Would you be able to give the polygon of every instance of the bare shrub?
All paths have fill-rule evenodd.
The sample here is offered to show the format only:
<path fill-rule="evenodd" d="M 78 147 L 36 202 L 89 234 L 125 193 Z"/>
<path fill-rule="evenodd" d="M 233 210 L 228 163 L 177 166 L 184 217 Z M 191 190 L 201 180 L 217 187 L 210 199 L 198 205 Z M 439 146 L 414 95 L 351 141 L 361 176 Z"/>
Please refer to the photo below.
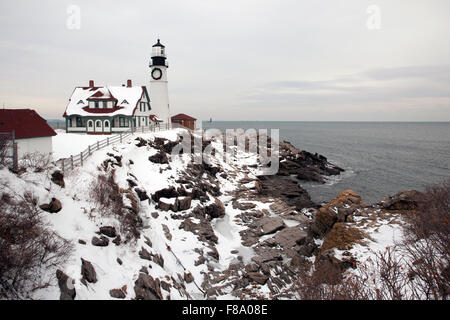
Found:
<path fill-rule="evenodd" d="M 27 153 L 22 156 L 19 162 L 20 167 L 26 169 L 30 169 L 34 172 L 41 172 L 49 170 L 51 166 L 52 162 L 52 155 L 48 153 L 33 152 L 31 153 Z"/>
<path fill-rule="evenodd" d="M 115 181 L 115 171 L 111 170 L 109 174 L 99 174 L 96 180 L 93 181 L 91 185 L 90 192 L 92 198 L 96 204 L 99 212 L 103 215 L 116 217 L 120 223 L 120 231 L 126 236 L 125 241 L 139 238 L 140 234 L 139 230 L 142 226 L 142 221 L 139 215 L 139 207 L 134 195 L 126 190 L 122 190 Z M 131 206 L 127 207 L 124 202 L 124 195 L 131 201 Z"/>
<path fill-rule="evenodd" d="M 305 266 L 299 270 L 298 275 L 293 287 L 300 299 L 351 300 L 365 300 L 369 299 L 384 300 L 448 299 L 450 295 L 450 264 L 449 243 L 450 219 L 449 215 L 450 189 L 450 179 L 437 185 L 427 187 L 425 191 L 419 200 L 419 210 L 408 217 L 408 221 L 404 229 L 404 236 L 401 242 L 392 247 L 387 247 L 384 251 L 375 252 L 373 257 L 362 264 L 358 264 L 356 269 L 351 272 L 346 272 L 339 283 L 333 284 L 327 284 L 327 280 L 333 269 L 322 269 L 318 272 L 312 272 L 311 268 Z"/>
<path fill-rule="evenodd" d="M 72 252 L 72 245 L 66 240 L 57 235 L 42 219 L 41 214 L 42 212 L 37 205 L 37 199 L 30 193 L 26 193 L 22 196 L 5 192 L 5 188 L 0 188 L 1 195 L 0 210 L 0 298 L 7 299 L 17 299 L 28 298 L 31 293 L 38 289 L 48 287 L 53 279 L 55 269 L 65 262 Z"/>
<path fill-rule="evenodd" d="M 0 167 L 6 166 L 10 161 L 9 156 L 11 156 L 11 141 L 9 136 L 4 134 L 0 134 Z"/>
<path fill-rule="evenodd" d="M 427 187 L 420 200 L 418 212 L 410 217 L 410 222 L 405 229 L 404 236 L 404 240 L 401 245 L 403 253 L 407 258 L 410 277 L 416 284 L 415 287 L 416 292 L 427 299 L 447 299 L 450 295 L 450 179 L 439 184 Z"/>

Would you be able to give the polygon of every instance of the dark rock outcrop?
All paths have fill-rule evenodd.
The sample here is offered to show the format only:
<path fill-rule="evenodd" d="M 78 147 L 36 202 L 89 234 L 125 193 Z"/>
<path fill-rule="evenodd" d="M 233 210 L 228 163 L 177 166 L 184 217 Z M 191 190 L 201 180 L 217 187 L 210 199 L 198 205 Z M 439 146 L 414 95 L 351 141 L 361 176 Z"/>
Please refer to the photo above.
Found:
<path fill-rule="evenodd" d="M 388 197 L 384 199 L 379 203 L 384 209 L 389 210 L 395 210 L 404 211 L 417 210 L 419 205 L 420 200 L 422 196 L 421 192 L 414 190 L 405 190 L 407 191 L 402 191 L 392 196 Z"/>
<path fill-rule="evenodd" d="M 81 272 L 82 278 L 88 282 L 92 283 L 96 283 L 97 281 L 97 277 L 96 272 L 92 264 L 88 261 L 81 258 L 82 264 L 81 268 Z"/>
<path fill-rule="evenodd" d="M 120 299 L 124 299 L 126 296 L 126 295 L 123 291 L 122 289 L 111 289 L 109 292 L 111 297 Z"/>
<path fill-rule="evenodd" d="M 160 287 L 159 281 L 155 281 L 152 276 L 148 275 L 144 273 L 139 273 L 138 279 L 135 282 L 134 290 L 137 300 L 161 300 L 163 299 Z"/>
<path fill-rule="evenodd" d="M 335 198 L 328 203 L 322 206 L 316 213 L 312 224 L 310 230 L 315 237 L 323 237 L 333 226 L 337 222 L 346 222 L 349 216 L 350 216 L 358 209 L 362 207 L 361 197 L 358 194 L 351 190 L 347 190 L 342 192 Z"/>
<path fill-rule="evenodd" d="M 153 195 L 152 193 L 151 199 L 156 202 L 158 202 L 160 198 L 175 198 L 179 196 L 179 194 L 175 188 L 176 187 L 169 187 L 156 191 Z"/>
<path fill-rule="evenodd" d="M 76 291 L 74 285 L 74 280 L 67 276 L 65 273 L 58 269 L 56 272 L 56 276 L 58 281 L 58 285 L 60 289 L 61 293 L 60 296 L 60 300 L 73 300 L 76 296 Z"/>
<path fill-rule="evenodd" d="M 280 165 L 278 175 L 284 176 L 295 175 L 299 180 L 312 181 L 323 183 L 325 182 L 324 176 L 338 175 L 345 170 L 328 162 L 327 158 L 317 153 L 313 154 L 309 152 L 295 148 L 292 144 L 286 141 L 284 141 L 279 143 L 280 157 Z"/>
<path fill-rule="evenodd" d="M 156 154 L 149 157 L 148 160 L 154 163 L 161 164 L 168 164 L 168 158 L 166 152 L 165 152 L 161 150 L 160 151 L 156 153 Z"/>
<path fill-rule="evenodd" d="M 134 190 L 138 196 L 138 197 L 140 201 L 144 201 L 149 199 L 149 196 L 148 196 L 146 191 L 139 188 L 135 188 Z"/>
<path fill-rule="evenodd" d="M 261 184 L 261 190 L 260 195 L 270 197 L 280 198 L 281 199 L 291 206 L 295 206 L 298 211 L 304 208 L 319 207 L 311 199 L 309 195 L 306 190 L 301 187 L 297 182 L 277 175 L 272 176 L 259 176 L 259 180 Z"/>
<path fill-rule="evenodd" d="M 52 198 L 50 203 L 46 204 L 43 204 L 39 206 L 42 210 L 47 211 L 45 212 L 55 213 L 59 212 L 62 208 L 62 204 L 61 203 L 58 199 L 54 198 Z"/>
<path fill-rule="evenodd" d="M 65 186 L 64 175 L 60 170 L 55 170 L 51 175 L 51 181 L 62 188 L 66 187 Z"/>
<path fill-rule="evenodd" d="M 117 233 L 115 227 L 111 226 L 103 226 L 101 227 L 100 228 L 100 233 L 112 238 L 116 237 L 117 235 Z"/>
<path fill-rule="evenodd" d="M 109 245 L 109 240 L 108 238 L 104 236 L 100 236 L 100 238 L 94 236 L 91 241 L 92 245 L 101 247 L 105 247 Z"/>

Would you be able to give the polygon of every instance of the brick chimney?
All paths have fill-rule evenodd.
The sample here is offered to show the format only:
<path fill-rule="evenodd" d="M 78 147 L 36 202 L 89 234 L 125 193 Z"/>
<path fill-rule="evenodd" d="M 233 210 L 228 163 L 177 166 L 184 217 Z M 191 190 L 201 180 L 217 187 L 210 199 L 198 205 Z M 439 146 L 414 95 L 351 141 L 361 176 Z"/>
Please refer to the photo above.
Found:
<path fill-rule="evenodd" d="M 89 80 L 89 87 L 94 87 L 94 80 Z"/>
<path fill-rule="evenodd" d="M 132 87 L 132 80 L 128 79 L 127 82 L 127 87 Z"/>

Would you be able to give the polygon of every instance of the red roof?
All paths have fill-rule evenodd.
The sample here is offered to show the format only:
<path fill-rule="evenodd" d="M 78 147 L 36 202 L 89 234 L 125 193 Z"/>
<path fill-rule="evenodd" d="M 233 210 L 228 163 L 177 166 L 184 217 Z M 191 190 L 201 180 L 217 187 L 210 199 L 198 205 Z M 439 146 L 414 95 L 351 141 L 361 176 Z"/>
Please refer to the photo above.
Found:
<path fill-rule="evenodd" d="M 34 110 L 28 109 L 0 109 L 0 132 L 11 132 L 13 129 L 15 132 L 15 138 L 27 138 L 51 136 L 55 136 L 56 132 L 47 124 L 46 120 L 39 116 Z"/>
<path fill-rule="evenodd" d="M 171 117 L 171 119 L 172 121 L 177 120 L 195 120 L 193 121 L 197 120 L 197 119 L 185 114 L 181 113 Z"/>

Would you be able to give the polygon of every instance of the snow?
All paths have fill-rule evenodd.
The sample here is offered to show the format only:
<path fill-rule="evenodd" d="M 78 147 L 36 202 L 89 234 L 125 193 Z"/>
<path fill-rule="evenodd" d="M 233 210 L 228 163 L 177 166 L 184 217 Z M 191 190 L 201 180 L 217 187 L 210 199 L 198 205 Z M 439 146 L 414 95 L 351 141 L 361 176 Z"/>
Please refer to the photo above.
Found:
<path fill-rule="evenodd" d="M 115 166 L 115 180 L 122 189 L 129 189 L 127 179 L 137 180 L 138 188 L 145 190 L 149 196 L 158 190 L 172 186 L 178 186 L 176 182 L 187 167 L 189 155 L 183 154 L 178 158 L 172 158 L 169 165 L 162 165 L 150 162 L 147 158 L 157 151 L 149 146 L 137 147 L 134 139 L 138 137 L 148 140 L 160 137 L 175 141 L 182 129 L 136 134 L 129 139 L 93 152 L 91 156 L 85 160 L 84 166 L 65 173 L 66 188 L 61 188 L 50 181 L 48 172 L 38 173 L 26 172 L 19 177 L 5 169 L 0 170 L 0 181 L 18 192 L 31 191 L 38 199 L 40 204 L 49 202 L 53 196 L 62 202 L 62 210 L 55 214 L 43 213 L 46 220 L 60 236 L 72 242 L 75 248 L 71 258 L 60 269 L 75 280 L 76 299 L 110 299 L 109 290 L 127 286 L 127 299 L 135 298 L 134 285 L 142 266 L 147 267 L 151 276 L 173 284 L 173 280 L 189 272 L 193 275 L 195 283 L 185 284 L 187 292 L 193 299 L 204 299 L 204 295 L 195 284 L 200 286 L 208 269 L 208 264 L 194 265 L 199 256 L 195 249 L 204 250 L 205 255 L 210 250 L 206 243 L 199 240 L 196 234 L 179 228 L 183 220 L 171 218 L 172 211 L 166 212 L 157 209 L 155 201 L 143 201 L 138 203 L 144 227 L 140 238 L 133 242 L 117 246 L 111 242 L 107 247 L 96 247 L 91 244 L 91 240 L 101 226 L 111 225 L 120 230 L 120 222 L 111 215 L 105 215 L 100 212 L 89 191 L 91 185 L 102 172 L 98 167 L 105 159 L 109 159 L 108 153 L 122 156 L 122 166 Z M 217 197 L 225 206 L 225 216 L 211 220 L 211 225 L 218 239 L 216 248 L 219 253 L 218 263 L 207 262 L 217 271 L 224 271 L 229 265 L 238 261 L 238 256 L 242 256 L 244 263 L 249 263 L 255 254 L 252 248 L 242 246 L 240 233 L 245 227 L 236 223 L 236 217 L 243 212 L 232 207 L 233 197 L 226 192 L 235 190 L 239 185 L 238 181 L 246 176 L 238 168 L 256 163 L 256 156 L 240 152 L 229 162 L 225 162 L 223 157 L 213 158 L 212 165 L 220 165 L 228 175 L 228 179 L 217 177 L 223 195 Z M 369 232 L 373 240 L 366 246 L 355 244 L 350 251 L 363 260 L 369 258 L 374 250 L 380 250 L 391 245 L 399 236 L 399 227 L 387 220 Z M 54 160 L 84 151 L 88 146 L 106 137 L 102 136 L 68 133 L 58 129 L 58 135 L 53 138 Z M 80 280 L 81 257 L 91 262 L 97 273 L 98 282 L 94 284 L 88 283 L 86 287 Z M 59 299 L 59 290 L 56 281 L 50 288 L 38 291 L 33 298 L 40 299 Z M 163 256 L 164 262 L 163 267 L 152 261 L 140 259 L 138 252 L 142 249 Z M 186 299 L 182 292 L 172 288 L 171 292 L 163 291 L 164 298 L 177 299 Z M 256 205 L 255 210 L 266 210 L 272 215 L 270 204 L 256 201 L 245 201 Z M 266 285 L 257 290 L 267 297 L 270 291 Z M 172 237 L 169 241 L 165 235 L 162 224 L 166 225 Z M 225 290 L 223 295 L 217 298 L 237 299 Z M 185 214 L 189 214 L 193 208 L 201 203 L 197 200 L 192 200 L 191 207 Z M 284 219 L 287 226 L 299 225 L 296 221 Z M 161 198 L 164 202 L 174 204 L 175 198 Z M 152 240 L 152 248 L 146 244 L 145 236 Z M 219 150 L 220 140 L 212 143 Z M 201 223 L 198 218 L 189 218 L 195 223 Z M 78 239 L 86 240 L 86 245 L 79 244 Z M 153 212 L 159 213 L 157 219 L 152 216 Z M 117 261 L 117 257 L 123 261 L 121 266 Z M 316 244 L 321 244 L 324 240 L 316 240 Z M 45 270 L 53 275 L 55 270 Z M 254 183 L 249 183 L 247 187 L 254 187 Z M 215 200 L 210 196 L 210 204 Z"/>
<path fill-rule="evenodd" d="M 86 150 L 88 146 L 94 144 L 98 141 L 106 139 L 106 135 L 90 135 L 83 133 L 66 133 L 65 130 L 58 129 L 54 131 L 58 134 L 52 138 L 53 154 L 53 159 L 58 160 L 62 158 L 66 158 L 79 153 Z"/>
<path fill-rule="evenodd" d="M 139 101 L 144 93 L 144 87 L 138 86 L 127 87 L 125 86 L 108 86 L 104 87 L 76 87 L 72 94 L 72 95 L 66 108 L 66 115 L 74 115 L 85 116 L 93 114 L 82 109 L 88 106 L 88 98 L 94 95 L 98 92 L 102 93 L 105 96 L 111 96 L 117 99 L 117 107 L 121 107 L 121 109 L 105 114 L 95 114 L 99 116 L 103 115 L 108 116 L 122 115 L 131 116 Z M 126 100 L 127 103 L 122 103 Z"/>

